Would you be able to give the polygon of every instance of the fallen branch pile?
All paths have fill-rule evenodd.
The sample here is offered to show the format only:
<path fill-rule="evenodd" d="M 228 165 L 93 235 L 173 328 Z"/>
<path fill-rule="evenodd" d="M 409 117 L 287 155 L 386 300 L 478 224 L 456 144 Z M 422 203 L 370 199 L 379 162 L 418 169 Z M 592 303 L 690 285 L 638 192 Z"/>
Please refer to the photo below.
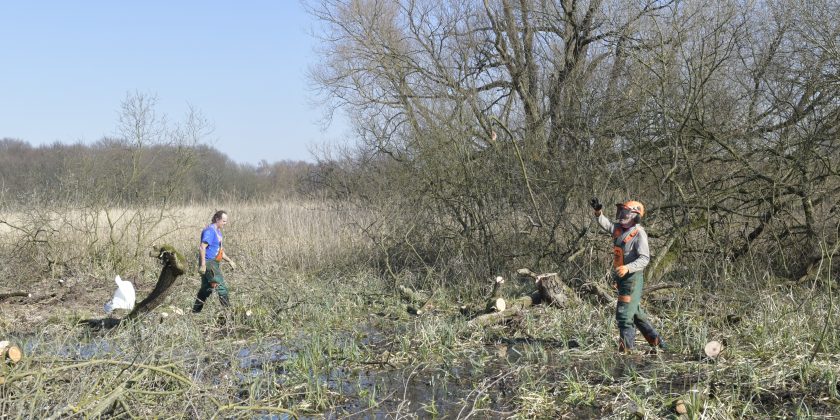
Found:
<path fill-rule="evenodd" d="M 211 388 L 203 388 L 203 384 L 195 381 L 175 363 L 149 364 L 136 361 L 128 361 L 104 359 L 94 359 L 68 364 L 56 360 L 46 359 L 33 359 L 29 364 L 29 369 L 16 371 L 6 378 L 7 395 L 12 401 L 23 397 L 17 394 L 28 388 L 33 381 L 43 381 L 49 384 L 59 384 L 76 375 L 103 371 L 98 369 L 117 371 L 121 373 L 113 383 L 109 382 L 108 387 L 88 389 L 70 403 L 62 402 L 48 418 L 55 419 L 73 416 L 81 416 L 86 418 L 115 417 L 135 418 L 144 417 L 149 413 L 135 413 L 136 408 L 146 410 L 161 399 L 182 398 L 186 395 L 202 399 L 202 405 L 210 406 L 209 413 L 214 413 L 212 417 L 225 417 L 237 412 L 239 416 L 248 416 L 244 413 L 279 414 L 291 418 L 299 418 L 294 411 L 277 406 L 223 403 L 215 398 Z M 51 395 L 61 398 L 58 392 Z"/>
<path fill-rule="evenodd" d="M 544 304 L 559 308 L 582 304 L 581 299 L 586 299 L 596 305 L 616 305 L 615 291 L 604 284 L 583 281 L 578 279 L 570 280 L 561 278 L 557 273 L 548 273 L 538 274 L 525 267 L 516 271 L 520 278 L 532 280 L 536 290 L 528 294 L 509 300 L 503 299 L 501 291 L 506 279 L 500 276 L 495 278 L 492 290 L 484 306 L 470 307 L 462 306 L 458 308 L 462 315 L 470 317 L 469 326 L 487 326 L 502 322 L 513 317 L 519 312 L 535 305 Z M 432 297 L 422 292 L 415 291 L 403 286 L 397 286 L 400 296 L 410 303 L 405 307 L 409 313 L 420 315 L 432 308 Z M 645 287 L 644 293 L 670 288 L 679 287 L 669 282 Z"/>

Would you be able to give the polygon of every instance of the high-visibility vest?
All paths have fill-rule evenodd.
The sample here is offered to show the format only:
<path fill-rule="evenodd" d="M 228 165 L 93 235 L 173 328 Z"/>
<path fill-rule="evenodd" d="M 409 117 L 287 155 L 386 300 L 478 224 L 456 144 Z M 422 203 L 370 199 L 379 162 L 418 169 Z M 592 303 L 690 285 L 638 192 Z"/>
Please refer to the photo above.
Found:
<path fill-rule="evenodd" d="M 624 230 L 621 226 L 615 226 L 612 237 L 613 236 L 614 241 L 613 246 L 614 257 L 613 262 L 614 267 L 617 268 L 624 265 L 624 246 L 628 243 L 637 235 L 639 230 L 637 226 L 632 227 L 629 232 Z"/>

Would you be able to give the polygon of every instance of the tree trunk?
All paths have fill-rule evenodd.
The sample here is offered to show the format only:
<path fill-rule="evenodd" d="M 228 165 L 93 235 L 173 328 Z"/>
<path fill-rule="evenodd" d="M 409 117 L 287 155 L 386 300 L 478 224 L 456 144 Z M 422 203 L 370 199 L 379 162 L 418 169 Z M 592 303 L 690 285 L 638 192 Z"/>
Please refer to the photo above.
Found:
<path fill-rule="evenodd" d="M 121 319 L 112 318 L 96 319 L 87 319 L 79 321 L 82 324 L 87 324 L 90 328 L 97 329 L 108 329 L 116 327 L 123 321 L 136 318 L 141 315 L 149 312 L 164 302 L 165 298 L 171 293 L 170 289 L 178 277 L 184 274 L 186 266 L 184 257 L 173 247 L 169 245 L 163 245 L 159 247 L 154 246 L 149 256 L 157 258 L 162 262 L 163 266 L 157 282 L 152 292 L 138 304 L 134 308 L 127 316 Z"/>
<path fill-rule="evenodd" d="M 133 310 L 124 318 L 124 320 L 133 319 L 141 315 L 149 312 L 161 304 L 170 293 L 170 288 L 178 277 L 184 274 L 185 266 L 185 260 L 172 246 L 166 245 L 159 247 L 154 247 L 149 256 L 157 258 L 164 264 L 154 289 L 145 299 L 135 306 Z"/>
<path fill-rule="evenodd" d="M 511 307 L 500 312 L 495 312 L 478 316 L 469 321 L 468 325 L 472 327 L 485 326 L 495 324 L 513 316 L 520 311 L 536 304 L 540 303 L 541 296 L 539 292 L 535 292 L 530 295 L 521 297 L 509 303 Z"/>
<path fill-rule="evenodd" d="M 570 287 L 563 283 L 556 273 L 540 274 L 535 280 L 540 297 L 541 302 L 557 307 L 565 307 L 570 300 L 577 300 L 577 297 Z"/>

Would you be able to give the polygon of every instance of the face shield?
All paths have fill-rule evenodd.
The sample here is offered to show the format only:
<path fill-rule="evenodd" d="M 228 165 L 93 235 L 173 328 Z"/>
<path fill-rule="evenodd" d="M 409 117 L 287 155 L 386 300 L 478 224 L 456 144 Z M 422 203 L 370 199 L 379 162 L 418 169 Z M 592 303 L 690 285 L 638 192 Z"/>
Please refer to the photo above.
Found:
<path fill-rule="evenodd" d="M 616 213 L 616 220 L 620 220 L 625 219 L 634 215 L 634 213 L 628 209 L 621 206 L 617 206 Z"/>
<path fill-rule="evenodd" d="M 616 221 L 626 227 L 633 223 L 634 219 L 635 219 L 636 213 L 626 208 L 622 207 L 617 207 Z"/>

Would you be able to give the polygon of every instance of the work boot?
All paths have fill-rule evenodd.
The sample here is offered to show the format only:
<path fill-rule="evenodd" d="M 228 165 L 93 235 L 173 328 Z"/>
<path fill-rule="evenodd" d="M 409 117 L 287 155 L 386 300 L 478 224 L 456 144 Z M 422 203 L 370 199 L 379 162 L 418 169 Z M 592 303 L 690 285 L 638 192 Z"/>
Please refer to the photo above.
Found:
<path fill-rule="evenodd" d="M 660 352 L 665 353 L 669 353 L 669 348 L 662 338 L 658 335 L 650 339 L 647 337 L 645 337 L 647 342 L 649 343 L 651 347 L 647 353 L 650 354 L 656 354 Z"/>
<path fill-rule="evenodd" d="M 619 331 L 620 334 L 618 351 L 621 353 L 631 353 L 635 346 L 635 337 L 636 331 L 635 326 L 628 328 L 620 328 Z"/>
<path fill-rule="evenodd" d="M 651 353 L 656 353 L 656 351 L 667 351 L 667 347 L 659 334 L 647 320 L 648 319 L 636 319 L 635 324 L 647 342 L 652 348 Z"/>
<path fill-rule="evenodd" d="M 197 298 L 194 303 L 192 310 L 192 313 L 200 313 L 202 310 L 204 305 L 204 301 L 200 299 Z"/>

